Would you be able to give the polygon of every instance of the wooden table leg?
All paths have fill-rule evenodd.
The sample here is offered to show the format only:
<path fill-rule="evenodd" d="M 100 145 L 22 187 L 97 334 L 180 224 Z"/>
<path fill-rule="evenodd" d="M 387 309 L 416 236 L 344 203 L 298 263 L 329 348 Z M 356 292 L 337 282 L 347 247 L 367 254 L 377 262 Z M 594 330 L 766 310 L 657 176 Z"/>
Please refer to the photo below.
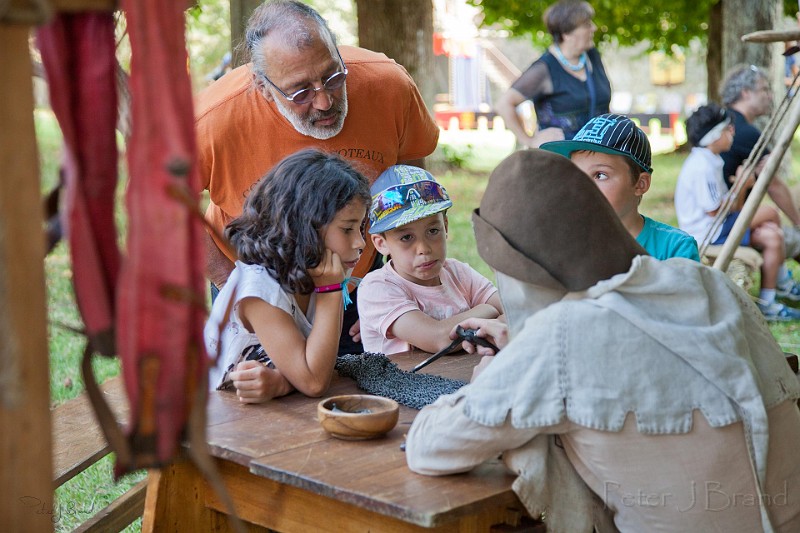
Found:
<path fill-rule="evenodd" d="M 151 470 L 148 474 L 148 483 L 142 527 L 142 533 L 151 533 L 159 531 L 182 532 L 192 532 L 204 531 L 226 533 L 233 532 L 225 515 L 205 506 L 207 485 L 197 468 L 188 460 L 180 460 L 175 463 L 160 470 Z"/>

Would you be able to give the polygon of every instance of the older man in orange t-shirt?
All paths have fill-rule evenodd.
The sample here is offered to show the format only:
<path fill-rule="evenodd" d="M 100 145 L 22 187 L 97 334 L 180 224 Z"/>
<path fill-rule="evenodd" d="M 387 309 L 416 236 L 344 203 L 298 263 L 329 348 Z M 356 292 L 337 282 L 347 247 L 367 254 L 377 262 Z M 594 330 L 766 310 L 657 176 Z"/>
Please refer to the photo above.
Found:
<path fill-rule="evenodd" d="M 205 217 L 220 234 L 228 222 L 239 215 L 250 188 L 277 162 L 300 149 L 312 147 L 340 154 L 372 181 L 390 165 L 401 163 L 422 166 L 424 158 L 434 150 L 438 141 L 438 128 L 427 110 L 414 82 L 404 68 L 382 54 L 354 47 L 337 48 L 333 35 L 318 13 L 301 2 L 280 0 L 265 3 L 255 11 L 249 20 L 245 38 L 252 62 L 233 70 L 198 95 L 196 103 L 200 171 L 211 199 Z M 223 285 L 233 267 L 234 252 L 214 234 L 209 238 L 207 274 L 216 289 Z M 345 316 L 341 350 L 345 352 L 362 352 L 355 305 L 350 307 Z M 362 277 L 377 260 L 375 251 L 369 243 L 353 275 Z"/>

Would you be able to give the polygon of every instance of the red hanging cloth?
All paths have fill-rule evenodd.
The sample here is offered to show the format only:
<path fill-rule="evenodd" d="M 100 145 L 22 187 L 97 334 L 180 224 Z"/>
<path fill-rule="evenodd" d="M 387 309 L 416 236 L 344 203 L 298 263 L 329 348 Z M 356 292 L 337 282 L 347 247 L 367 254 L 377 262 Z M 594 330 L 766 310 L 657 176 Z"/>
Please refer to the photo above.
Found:
<path fill-rule="evenodd" d="M 113 14 L 95 12 L 78 14 L 58 14 L 53 21 L 37 30 L 37 39 L 50 89 L 50 103 L 62 130 L 65 146 L 63 168 L 66 186 L 66 210 L 63 222 L 68 238 L 73 270 L 73 282 L 76 299 L 92 348 L 103 355 L 115 355 L 114 334 L 115 293 L 120 263 L 114 219 L 114 195 L 117 183 L 117 151 L 115 131 L 117 108 L 115 73 L 116 64 Z"/>
<path fill-rule="evenodd" d="M 114 221 L 114 196 L 117 180 L 116 116 L 117 108 L 114 20 L 111 13 L 58 14 L 52 22 L 39 30 L 38 40 L 49 82 L 52 106 L 63 131 L 66 148 L 65 165 L 68 209 L 65 224 L 71 251 L 76 298 L 89 338 L 83 365 L 86 387 L 106 436 L 117 455 L 116 473 L 170 463 L 183 439 L 189 435 L 203 443 L 208 360 L 201 337 L 206 313 L 201 218 L 196 215 L 200 186 L 196 165 L 191 85 L 187 68 L 183 3 L 154 0 L 131 0 L 124 5 L 132 51 L 130 84 L 132 131 L 127 147 L 129 174 L 126 201 L 128 216 L 127 254 L 121 267 Z M 126 435 L 122 435 L 94 381 L 90 361 L 92 353 L 119 354 L 131 412 Z M 187 430 L 194 409 L 193 431 Z"/>
<path fill-rule="evenodd" d="M 196 165 L 193 106 L 185 40 L 184 3 L 155 0 L 132 0 L 123 3 L 132 52 L 130 83 L 132 129 L 128 149 L 129 183 L 126 200 L 130 220 L 127 241 L 128 256 L 121 273 L 118 302 L 118 345 L 131 412 L 128 436 L 133 452 L 132 465 L 117 464 L 117 470 L 169 463 L 183 439 L 192 408 L 204 411 L 208 362 L 202 340 L 202 331 L 206 313 L 204 296 L 206 287 L 201 266 L 205 264 L 201 220 L 194 215 L 200 191 L 200 181 Z M 177 197 L 189 198 L 191 207 L 179 202 Z"/>
<path fill-rule="evenodd" d="M 86 387 L 103 431 L 117 456 L 115 474 L 171 463 L 181 442 L 188 437 L 190 456 L 212 484 L 229 509 L 235 531 L 244 531 L 208 451 L 205 436 L 208 360 L 201 337 L 206 313 L 202 216 L 197 208 L 201 188 L 196 163 L 192 98 L 184 36 L 184 3 L 159 0 L 128 0 L 124 4 L 132 51 L 130 83 L 132 127 L 127 149 L 129 174 L 126 202 L 128 213 L 127 255 L 121 269 L 114 222 L 114 193 L 117 181 L 116 119 L 117 111 L 114 21 L 111 13 L 58 14 L 53 22 L 39 30 L 38 39 L 49 81 L 52 106 L 61 125 L 66 145 L 65 168 L 68 204 L 67 231 L 72 255 L 74 284 L 78 305 L 89 336 L 82 367 Z M 122 434 L 93 377 L 90 358 L 93 352 L 121 356 L 123 377 L 130 407 L 130 416 L 126 434 Z"/>

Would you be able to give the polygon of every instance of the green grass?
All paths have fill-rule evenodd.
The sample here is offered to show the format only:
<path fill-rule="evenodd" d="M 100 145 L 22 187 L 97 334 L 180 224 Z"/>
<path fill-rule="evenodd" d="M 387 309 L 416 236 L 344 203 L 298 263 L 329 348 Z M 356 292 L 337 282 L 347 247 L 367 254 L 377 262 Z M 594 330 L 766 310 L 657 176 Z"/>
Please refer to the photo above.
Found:
<path fill-rule="evenodd" d="M 681 153 L 671 153 L 653 156 L 653 171 L 650 190 L 645 194 L 640 207 L 640 212 L 652 218 L 672 225 L 677 226 L 677 220 L 674 209 L 674 190 L 678 175 L 686 155 Z"/>
<path fill-rule="evenodd" d="M 45 259 L 45 272 L 48 307 L 51 405 L 56 406 L 78 395 L 85 390 L 80 370 L 80 363 L 85 345 L 85 338 L 72 330 L 82 328 L 82 323 L 75 303 L 68 246 L 63 240 Z M 140 471 L 124 477 L 118 482 L 113 481 L 113 455 L 101 460 L 56 490 L 53 506 L 55 532 L 71 531 L 98 511 L 109 504 L 145 476 L 145 471 Z M 39 110 L 34 114 L 40 157 L 42 192 L 47 192 L 57 183 L 59 155 L 61 150 L 61 133 L 51 112 Z M 97 380 L 101 382 L 121 372 L 118 358 L 104 358 L 95 356 L 92 365 Z M 129 532 L 140 531 L 140 519 L 124 530 Z M 117 223 L 125 228 L 124 211 L 120 208 Z"/>

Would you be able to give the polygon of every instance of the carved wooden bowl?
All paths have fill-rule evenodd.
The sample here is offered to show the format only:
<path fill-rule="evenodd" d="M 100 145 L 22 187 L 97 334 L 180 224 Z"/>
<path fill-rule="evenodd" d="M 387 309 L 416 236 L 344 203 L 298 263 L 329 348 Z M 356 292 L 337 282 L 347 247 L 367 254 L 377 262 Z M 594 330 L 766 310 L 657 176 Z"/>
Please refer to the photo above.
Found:
<path fill-rule="evenodd" d="M 354 394 L 337 396 L 320 401 L 317 408 L 318 419 L 325 430 L 334 437 L 346 440 L 362 440 L 380 437 L 392 429 L 397 424 L 399 413 L 399 404 L 393 400 L 379 396 Z"/>

